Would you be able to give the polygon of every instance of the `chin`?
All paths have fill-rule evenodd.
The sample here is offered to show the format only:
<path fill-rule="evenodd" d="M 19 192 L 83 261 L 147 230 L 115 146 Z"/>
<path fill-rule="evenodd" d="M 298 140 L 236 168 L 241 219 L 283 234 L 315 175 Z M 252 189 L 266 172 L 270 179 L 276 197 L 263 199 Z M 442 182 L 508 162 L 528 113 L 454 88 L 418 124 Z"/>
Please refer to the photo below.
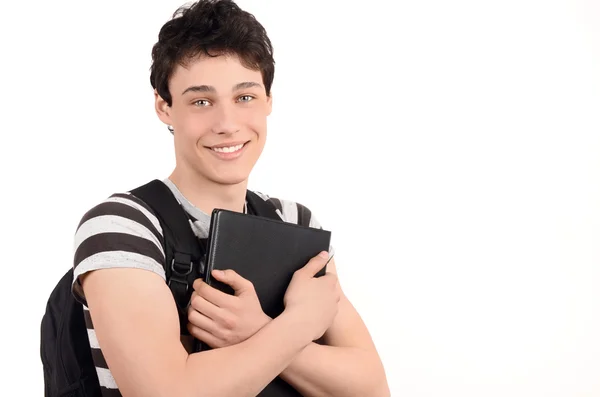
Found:
<path fill-rule="evenodd" d="M 246 182 L 248 180 L 249 176 L 250 175 L 225 175 L 221 174 L 219 175 L 212 175 L 209 179 L 213 180 L 213 182 L 214 182 L 221 185 L 235 185 Z"/>

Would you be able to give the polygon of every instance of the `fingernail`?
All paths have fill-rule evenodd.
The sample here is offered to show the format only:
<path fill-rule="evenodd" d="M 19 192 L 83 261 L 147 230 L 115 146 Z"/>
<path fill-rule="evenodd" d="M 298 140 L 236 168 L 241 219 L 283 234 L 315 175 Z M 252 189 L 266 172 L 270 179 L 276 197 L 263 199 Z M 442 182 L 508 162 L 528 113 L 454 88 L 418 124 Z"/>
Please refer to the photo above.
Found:
<path fill-rule="evenodd" d="M 327 251 L 323 251 L 319 253 L 319 256 L 324 259 L 327 259 L 329 257 L 329 253 Z"/>
<path fill-rule="evenodd" d="M 222 276 L 224 275 L 224 272 L 220 270 L 213 270 L 213 275 Z"/>

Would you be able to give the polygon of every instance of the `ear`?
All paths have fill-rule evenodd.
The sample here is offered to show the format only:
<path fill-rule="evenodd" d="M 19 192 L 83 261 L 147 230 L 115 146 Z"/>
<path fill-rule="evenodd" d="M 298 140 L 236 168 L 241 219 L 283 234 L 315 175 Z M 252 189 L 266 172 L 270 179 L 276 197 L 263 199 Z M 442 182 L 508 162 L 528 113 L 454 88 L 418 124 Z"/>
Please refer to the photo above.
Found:
<path fill-rule="evenodd" d="M 168 104 L 158 93 L 156 89 L 154 90 L 155 104 L 155 110 L 160 120 L 167 125 L 172 125 L 171 114 L 170 116 L 171 108 Z"/>
<path fill-rule="evenodd" d="M 273 93 L 272 90 L 271 92 L 267 97 L 267 116 L 269 116 L 270 115 L 272 111 Z"/>

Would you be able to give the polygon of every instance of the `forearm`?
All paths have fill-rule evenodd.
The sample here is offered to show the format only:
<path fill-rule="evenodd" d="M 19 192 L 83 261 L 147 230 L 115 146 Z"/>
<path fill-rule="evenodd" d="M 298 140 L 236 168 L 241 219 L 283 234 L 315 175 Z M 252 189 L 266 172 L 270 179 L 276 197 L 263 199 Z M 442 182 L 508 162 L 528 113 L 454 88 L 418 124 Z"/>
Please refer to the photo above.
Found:
<path fill-rule="evenodd" d="M 280 376 L 306 397 L 345 397 L 356 396 L 365 397 L 369 396 L 378 397 L 385 397 L 389 395 L 385 374 L 377 355 L 368 350 L 350 347 L 335 347 L 311 343 L 303 349 L 283 372 Z"/>
<path fill-rule="evenodd" d="M 185 366 L 185 377 L 183 381 L 186 389 L 181 395 L 192 397 L 213 395 L 224 396 L 255 396 L 286 368 L 299 353 L 310 342 L 310 338 L 297 323 L 293 316 L 284 313 L 276 319 L 272 321 L 253 336 L 242 343 L 223 348 L 193 354 L 189 356 Z"/>

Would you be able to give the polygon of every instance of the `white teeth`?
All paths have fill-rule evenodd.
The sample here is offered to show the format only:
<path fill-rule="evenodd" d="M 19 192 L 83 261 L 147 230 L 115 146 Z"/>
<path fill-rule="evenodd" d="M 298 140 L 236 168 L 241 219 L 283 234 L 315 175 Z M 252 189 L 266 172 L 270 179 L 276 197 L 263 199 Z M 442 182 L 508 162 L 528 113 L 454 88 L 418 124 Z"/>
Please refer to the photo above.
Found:
<path fill-rule="evenodd" d="M 239 145 L 228 147 L 216 147 L 211 149 L 214 150 L 214 151 L 222 153 L 230 153 L 235 152 L 239 150 L 244 146 L 243 144 L 239 144 Z"/>

